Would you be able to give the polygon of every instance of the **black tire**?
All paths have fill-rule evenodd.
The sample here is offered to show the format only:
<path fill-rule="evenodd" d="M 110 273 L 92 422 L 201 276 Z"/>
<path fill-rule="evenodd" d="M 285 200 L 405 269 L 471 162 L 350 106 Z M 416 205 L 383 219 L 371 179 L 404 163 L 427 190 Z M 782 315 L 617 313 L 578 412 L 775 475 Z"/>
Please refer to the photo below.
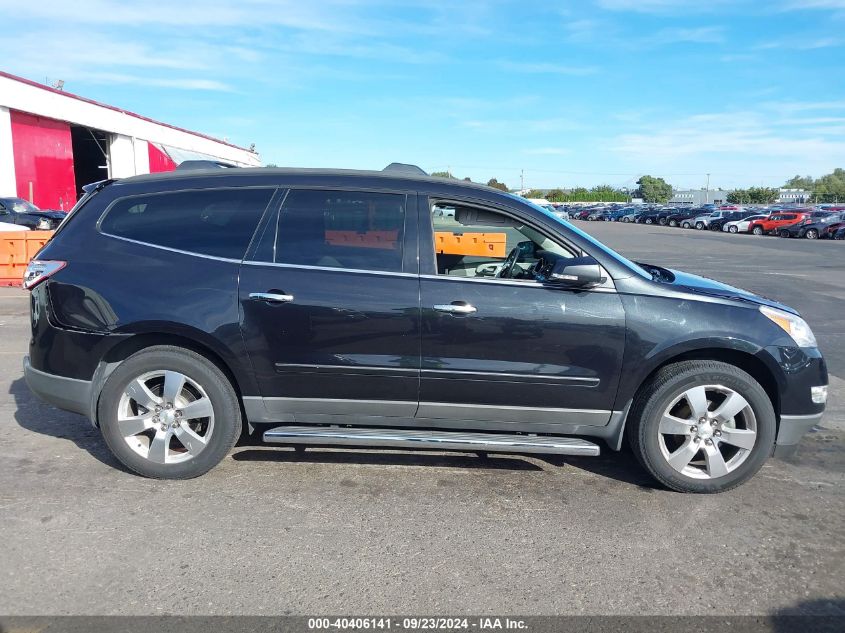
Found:
<path fill-rule="evenodd" d="M 648 225 L 650 225 L 654 222 L 652 218 L 647 218 L 644 223 Z"/>
<path fill-rule="evenodd" d="M 790 238 L 791 236 L 788 230 L 784 229 L 779 232 L 779 237 L 784 238 Z"/>
<path fill-rule="evenodd" d="M 752 230 L 752 234 L 760 236 L 764 234 L 763 228 L 760 226 L 754 226 Z"/>
<path fill-rule="evenodd" d="M 624 223 L 628 223 L 631 221 L 626 217 L 624 217 L 620 220 Z"/>
<path fill-rule="evenodd" d="M 735 366 L 717 361 L 684 361 L 663 367 L 640 389 L 633 403 L 626 431 L 630 445 L 642 466 L 661 484 L 677 492 L 714 493 L 727 491 L 749 480 L 762 466 L 772 451 L 776 433 L 776 416 L 771 402 L 762 386 L 748 374 Z M 665 410 L 679 394 L 697 385 L 723 385 L 745 397 L 756 419 L 757 433 L 754 445 L 746 459 L 732 471 L 720 477 L 703 479 L 687 476 L 676 470 L 668 463 L 661 450 L 659 442 L 659 425 Z"/>
<path fill-rule="evenodd" d="M 688 229 L 692 228 L 691 222 L 685 221 L 681 223 L 681 228 Z"/>
<path fill-rule="evenodd" d="M 695 223 L 695 229 L 700 230 L 702 230 L 706 228 L 704 223 L 700 221 Z"/>
<path fill-rule="evenodd" d="M 728 232 L 730 233 L 734 233 L 734 234 L 738 233 L 738 228 L 736 225 L 732 225 L 728 227 Z"/>
<path fill-rule="evenodd" d="M 224 459 L 239 438 L 242 429 L 241 412 L 237 395 L 226 375 L 214 364 L 202 355 L 187 349 L 171 346 L 154 346 L 135 353 L 120 364 L 107 379 L 100 394 L 97 411 L 100 428 L 107 445 L 118 460 L 128 468 L 142 476 L 159 479 L 190 479 L 206 473 Z M 134 451 L 117 429 L 118 405 L 127 385 L 141 375 L 159 370 L 167 370 L 181 373 L 201 385 L 210 400 L 214 416 L 214 428 L 206 446 L 194 457 L 187 461 L 176 463 L 157 463 L 149 460 Z"/>
<path fill-rule="evenodd" d="M 678 227 L 678 223 L 676 220 L 672 219 L 673 220 L 669 220 L 668 225 L 673 228 Z"/>
<path fill-rule="evenodd" d="M 665 226 L 667 225 L 667 221 L 665 218 L 661 218 L 657 221 L 660 225 L 661 226 Z"/>
<path fill-rule="evenodd" d="M 817 229 L 811 229 L 813 228 L 806 230 L 805 237 L 807 239 L 818 239 L 819 235 Z"/>

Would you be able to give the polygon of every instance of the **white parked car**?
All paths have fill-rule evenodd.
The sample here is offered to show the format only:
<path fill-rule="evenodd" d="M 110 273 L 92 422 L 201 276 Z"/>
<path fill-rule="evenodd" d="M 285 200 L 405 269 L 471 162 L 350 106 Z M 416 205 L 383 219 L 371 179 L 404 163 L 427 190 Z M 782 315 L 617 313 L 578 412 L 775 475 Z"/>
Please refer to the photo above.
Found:
<path fill-rule="evenodd" d="M 756 215 L 745 218 L 741 220 L 737 220 L 728 222 L 723 225 L 722 231 L 733 233 L 748 232 L 751 222 L 764 219 L 769 216 L 764 214 L 762 215 Z"/>
<path fill-rule="evenodd" d="M 717 210 L 708 214 L 695 217 L 691 223 L 694 228 L 700 230 L 708 228 L 710 221 L 722 218 L 732 211 L 721 210 Z"/>
<path fill-rule="evenodd" d="M 30 229 L 26 226 L 4 222 L 0 222 L 0 232 L 26 231 Z"/>

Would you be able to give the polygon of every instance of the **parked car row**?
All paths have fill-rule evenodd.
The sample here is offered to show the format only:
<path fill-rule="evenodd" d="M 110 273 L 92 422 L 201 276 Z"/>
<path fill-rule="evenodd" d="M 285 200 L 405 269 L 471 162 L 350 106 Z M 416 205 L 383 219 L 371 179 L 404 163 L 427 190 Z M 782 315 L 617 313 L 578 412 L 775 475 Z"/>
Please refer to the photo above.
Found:
<path fill-rule="evenodd" d="M 693 208 L 681 208 L 652 205 L 612 205 L 572 209 L 562 205 L 553 209 L 555 213 L 569 219 L 592 221 L 605 221 L 664 226 L 732 233 L 749 233 L 755 235 L 776 235 L 783 238 L 826 239 L 845 240 L 845 210 L 841 207 L 815 207 L 809 208 L 785 206 L 746 208 L 733 205 L 718 206 L 709 205 Z"/>

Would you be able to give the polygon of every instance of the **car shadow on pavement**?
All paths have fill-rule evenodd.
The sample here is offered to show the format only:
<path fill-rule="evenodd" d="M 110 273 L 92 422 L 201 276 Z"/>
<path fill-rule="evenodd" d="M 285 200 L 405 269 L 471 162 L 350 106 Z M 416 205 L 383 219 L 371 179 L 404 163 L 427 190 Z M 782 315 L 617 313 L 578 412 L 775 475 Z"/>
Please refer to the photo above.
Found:
<path fill-rule="evenodd" d="M 634 485 L 646 491 L 663 490 L 643 470 L 629 451 L 616 452 L 603 447 L 601 457 L 581 457 L 558 455 L 484 453 L 474 454 L 465 452 L 453 453 L 419 450 L 399 450 L 347 447 L 309 446 L 303 450 L 296 450 L 291 446 L 262 444 L 257 435 L 242 437 L 235 452 L 230 456 L 236 461 L 372 465 L 385 465 L 520 471 L 542 471 L 569 467 L 593 473 L 602 477 Z"/>
<path fill-rule="evenodd" d="M 559 466 L 567 465 L 602 477 L 635 486 L 647 492 L 660 491 L 666 491 L 640 465 L 628 447 L 624 444 L 621 451 L 614 451 L 602 444 L 599 457 L 542 456 L 542 459 L 552 465 Z"/>
<path fill-rule="evenodd" d="M 22 376 L 10 384 L 9 393 L 14 399 L 16 407 L 13 419 L 24 429 L 47 436 L 73 441 L 79 448 L 83 449 L 100 462 L 126 472 L 130 472 L 112 455 L 101 436 L 100 432 L 85 417 L 59 410 L 41 401 L 31 393 Z"/>
<path fill-rule="evenodd" d="M 525 471 L 543 471 L 543 467 L 519 456 L 499 455 L 480 456 L 463 453 L 448 454 L 420 450 L 410 451 L 394 451 L 387 449 L 350 448 L 318 447 L 309 446 L 304 450 L 295 450 L 291 447 L 279 446 L 271 446 L 260 448 L 250 446 L 233 453 L 231 457 L 237 461 L 293 463 L 414 466 L 425 467 Z"/>

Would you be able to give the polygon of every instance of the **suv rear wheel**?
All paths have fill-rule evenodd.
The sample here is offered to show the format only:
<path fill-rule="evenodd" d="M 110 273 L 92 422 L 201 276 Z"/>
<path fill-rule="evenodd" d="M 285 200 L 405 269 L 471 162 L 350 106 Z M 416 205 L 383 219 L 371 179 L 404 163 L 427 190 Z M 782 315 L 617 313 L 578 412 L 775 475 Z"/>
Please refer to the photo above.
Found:
<path fill-rule="evenodd" d="M 664 367 L 641 389 L 633 405 L 628 430 L 629 441 L 640 463 L 663 485 L 680 492 L 713 493 L 729 490 L 747 481 L 759 470 L 772 451 L 776 429 L 776 418 L 771 402 L 764 390 L 749 374 L 732 365 L 714 361 L 685 361 Z"/>
<path fill-rule="evenodd" d="M 752 233 L 759 236 L 764 234 L 764 229 L 760 226 L 754 226 L 752 230 Z"/>
<path fill-rule="evenodd" d="M 98 405 L 98 419 L 104 439 L 113 453 L 126 467 L 146 477 L 170 479 L 187 479 L 202 475 L 220 462 L 234 445 L 241 431 L 241 417 L 238 399 L 229 381 L 219 368 L 204 357 L 190 350 L 169 346 L 154 346 L 141 351 L 124 360 L 108 378 L 101 392 Z"/>

